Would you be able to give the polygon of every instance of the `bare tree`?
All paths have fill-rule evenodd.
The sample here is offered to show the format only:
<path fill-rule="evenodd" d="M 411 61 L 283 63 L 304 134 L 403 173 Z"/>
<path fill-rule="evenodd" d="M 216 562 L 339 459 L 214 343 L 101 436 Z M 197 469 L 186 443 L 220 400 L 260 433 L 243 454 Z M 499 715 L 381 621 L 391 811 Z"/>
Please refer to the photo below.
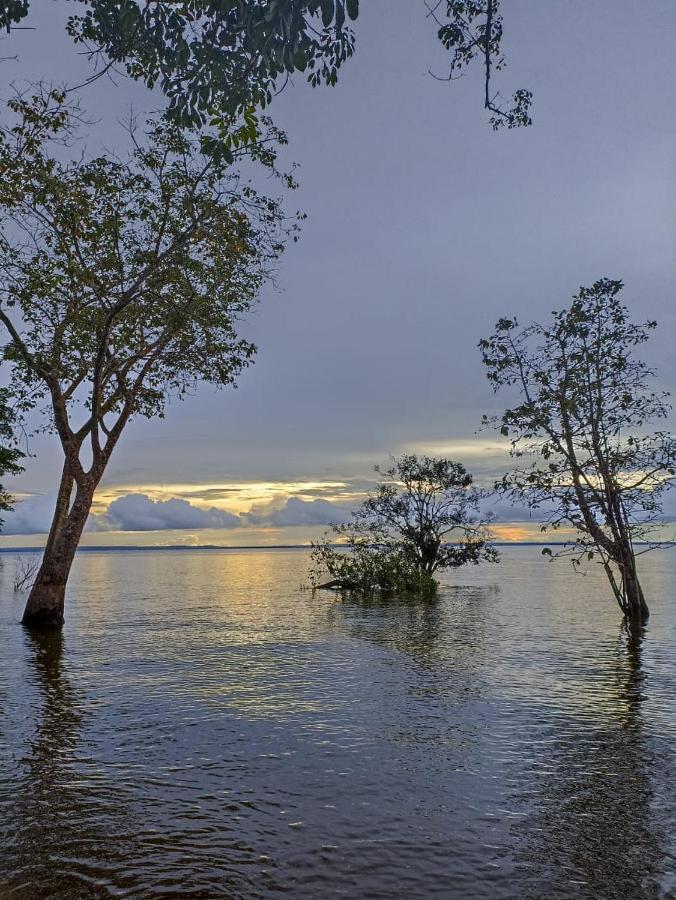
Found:
<path fill-rule="evenodd" d="M 20 555 L 16 558 L 13 585 L 13 589 L 15 593 L 31 589 L 40 566 L 40 558 L 33 556 L 29 557 Z"/>

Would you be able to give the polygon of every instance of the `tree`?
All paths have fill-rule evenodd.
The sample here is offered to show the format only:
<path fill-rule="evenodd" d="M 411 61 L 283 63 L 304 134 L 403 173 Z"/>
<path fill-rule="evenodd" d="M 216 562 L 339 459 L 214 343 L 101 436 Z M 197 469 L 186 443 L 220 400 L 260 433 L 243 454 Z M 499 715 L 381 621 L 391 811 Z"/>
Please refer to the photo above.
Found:
<path fill-rule="evenodd" d="M 11 405 L 10 391 L 3 387 L 0 391 L 0 477 L 4 478 L 5 475 L 16 475 L 23 471 L 21 461 L 25 456 L 16 445 L 15 434 L 16 415 Z M 7 512 L 13 508 L 13 498 L 0 483 L 0 511 Z M 0 527 L 2 524 L 2 519 L 0 519 Z"/>
<path fill-rule="evenodd" d="M 319 581 L 328 572 L 332 579 L 328 586 L 369 592 L 375 590 L 433 593 L 436 589 L 435 573 L 470 563 L 498 560 L 496 550 L 486 546 L 488 531 L 478 515 L 481 494 L 473 485 L 472 477 L 459 462 L 410 454 L 394 459 L 390 468 L 375 470 L 385 478 L 353 514 L 351 523 L 334 525 L 324 541 L 313 545 L 313 568 L 311 577 L 315 586 L 324 586 Z M 327 539 L 331 536 L 345 544 L 347 553 Z"/>
<path fill-rule="evenodd" d="M 676 443 L 664 430 L 645 435 L 644 428 L 651 420 L 666 418 L 670 408 L 667 395 L 650 387 L 654 372 L 635 356 L 635 349 L 646 341 L 656 322 L 637 323 L 630 321 L 629 312 L 619 298 L 622 282 L 602 278 L 589 288 L 582 287 L 568 307 L 554 314 L 550 325 L 533 324 L 520 330 L 515 319 L 500 319 L 493 335 L 479 344 L 494 390 L 513 387 L 521 401 L 493 421 L 504 435 L 511 437 L 513 455 L 523 462 L 501 482 L 500 488 L 513 498 L 546 511 L 542 529 L 571 526 L 578 535 L 569 551 L 578 565 L 582 558 L 600 559 L 624 617 L 638 622 L 648 618 L 648 609 L 638 577 L 635 556 L 658 545 L 654 531 L 661 512 L 661 497 L 674 478 Z M 635 548 L 638 542 L 645 542 L 640 551 Z"/>
<path fill-rule="evenodd" d="M 162 416 L 168 397 L 185 398 L 201 380 L 221 387 L 234 384 L 240 371 L 251 362 L 256 347 L 237 336 L 238 321 L 249 311 L 288 232 L 278 202 L 260 196 L 225 163 L 202 155 L 198 146 L 174 125 L 151 123 L 144 146 L 137 142 L 127 162 L 102 157 L 60 163 L 49 147 L 77 124 L 62 95 L 52 92 L 13 100 L 8 104 L 17 122 L 0 136 L 0 320 L 9 338 L 3 354 L 13 369 L 13 390 L 33 405 L 46 401 L 47 423 L 57 433 L 63 452 L 63 467 L 54 516 L 43 559 L 22 620 L 28 625 L 58 628 L 63 622 L 64 594 L 69 571 L 97 487 L 125 426 L 133 416 Z M 272 129 L 265 144 L 252 146 L 245 152 L 267 165 L 274 165 L 274 141 L 284 138 Z"/>
<path fill-rule="evenodd" d="M 158 86 L 167 97 L 172 120 L 192 129 L 214 119 L 229 122 L 246 110 L 269 104 L 273 95 L 295 71 L 304 72 L 312 85 L 336 83 L 339 69 L 354 53 L 355 35 L 348 23 L 357 19 L 360 0 L 186 0 L 80 0 L 84 11 L 69 16 L 67 30 L 77 45 L 84 46 L 97 67 L 94 79 L 116 67 L 151 87 Z M 484 106 L 491 114 L 492 127 L 530 125 L 531 92 L 522 89 L 514 93 L 511 108 L 504 108 L 491 86 L 492 73 L 506 65 L 501 47 L 503 27 L 498 0 L 432 0 L 420 8 L 435 23 L 439 40 L 451 55 L 448 80 L 475 61 L 484 68 Z M 29 15 L 30 0 L 0 0 L 0 27 L 10 32 Z"/>

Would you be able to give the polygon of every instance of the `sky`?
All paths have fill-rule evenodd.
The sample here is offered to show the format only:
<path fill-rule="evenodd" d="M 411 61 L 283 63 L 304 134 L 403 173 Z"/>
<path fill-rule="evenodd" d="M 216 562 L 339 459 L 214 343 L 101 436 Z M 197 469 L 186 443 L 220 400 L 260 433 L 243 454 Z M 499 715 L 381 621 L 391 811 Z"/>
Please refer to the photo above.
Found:
<path fill-rule="evenodd" d="M 100 487 L 85 544 L 248 544 L 303 543 L 321 532 L 326 522 L 344 517 L 374 479 L 373 465 L 404 451 L 423 452 L 460 459 L 484 485 L 508 467 L 505 444 L 492 433 L 479 431 L 481 416 L 501 410 L 482 370 L 477 344 L 501 315 L 536 321 L 565 304 L 578 287 L 604 276 L 625 280 L 624 297 L 637 319 L 656 318 L 661 326 L 645 350 L 665 389 L 673 389 L 676 262 L 676 120 L 674 116 L 676 9 L 670 0 L 654 0 L 639 7 L 631 0 L 572 0 L 544 3 L 514 0 L 504 6 L 507 67 L 496 84 L 506 96 L 522 86 L 534 91 L 533 127 L 493 133 L 482 106 L 479 70 L 451 83 L 435 80 L 448 61 L 420 0 L 372 0 L 361 4 L 355 57 L 344 66 L 336 88 L 310 89 L 298 75 L 270 107 L 273 118 L 290 136 L 284 162 L 297 164 L 298 189 L 285 203 L 308 214 L 300 241 L 285 252 L 274 285 L 264 288 L 257 310 L 243 330 L 260 346 L 256 364 L 242 375 L 238 389 L 217 393 L 205 387 L 183 403 L 172 403 L 164 420 L 132 422 L 117 448 Z M 61 31 L 70 3 L 33 3 L 32 31 L 17 32 L 0 44 L 0 56 L 19 55 L 3 62 L 6 82 L 40 78 L 77 84 L 90 70 Z M 61 460 L 54 438 L 34 437 L 25 474 L 7 483 L 22 501 L 7 519 L 0 545 L 24 545 L 44 542 Z M 117 77 L 115 85 L 104 78 L 80 93 L 83 106 L 97 118 L 88 128 L 89 147 L 123 148 L 121 117 L 157 107 L 158 98 L 139 85 Z M 497 506 L 499 537 L 523 539 L 539 533 L 526 512 Z"/>

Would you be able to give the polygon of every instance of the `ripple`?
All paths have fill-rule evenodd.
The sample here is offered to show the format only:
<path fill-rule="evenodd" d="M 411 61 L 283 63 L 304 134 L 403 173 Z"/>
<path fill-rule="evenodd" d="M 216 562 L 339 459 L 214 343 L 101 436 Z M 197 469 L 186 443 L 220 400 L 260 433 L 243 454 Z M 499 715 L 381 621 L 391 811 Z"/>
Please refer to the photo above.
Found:
<path fill-rule="evenodd" d="M 593 570 L 582 580 L 564 563 L 546 564 L 534 548 L 506 550 L 502 566 L 457 573 L 433 603 L 344 601 L 299 591 L 309 560 L 301 552 L 83 554 L 77 558 L 64 635 L 32 639 L 17 625 L 21 604 L 5 582 L 0 608 L 0 896 L 21 898 L 178 897 L 259 898 L 285 893 L 302 899 L 329 896 L 501 898 L 523 897 L 648 898 L 676 896 L 676 752 L 676 615 L 670 599 L 676 579 L 676 564 L 665 554 L 646 560 L 644 578 L 654 613 L 642 639 L 624 633 L 603 581 Z"/>

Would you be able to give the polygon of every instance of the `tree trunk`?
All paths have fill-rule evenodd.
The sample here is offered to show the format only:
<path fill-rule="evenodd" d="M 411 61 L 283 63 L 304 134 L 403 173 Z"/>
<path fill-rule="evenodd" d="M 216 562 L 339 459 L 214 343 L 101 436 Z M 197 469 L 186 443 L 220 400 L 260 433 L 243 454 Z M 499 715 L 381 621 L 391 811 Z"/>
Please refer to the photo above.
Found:
<path fill-rule="evenodd" d="M 628 550 L 620 564 L 620 569 L 622 577 L 622 587 L 625 604 L 624 612 L 627 619 L 637 623 L 644 622 L 649 618 L 649 610 L 637 575 L 635 558 L 632 551 Z"/>
<path fill-rule="evenodd" d="M 75 497 L 71 505 L 71 497 L 75 479 L 66 461 L 64 469 L 51 528 L 41 565 L 30 593 L 22 620 L 22 625 L 37 629 L 58 629 L 62 627 L 64 619 L 65 588 L 78 544 L 90 510 L 96 483 L 93 478 L 81 479 L 77 486 Z"/>

